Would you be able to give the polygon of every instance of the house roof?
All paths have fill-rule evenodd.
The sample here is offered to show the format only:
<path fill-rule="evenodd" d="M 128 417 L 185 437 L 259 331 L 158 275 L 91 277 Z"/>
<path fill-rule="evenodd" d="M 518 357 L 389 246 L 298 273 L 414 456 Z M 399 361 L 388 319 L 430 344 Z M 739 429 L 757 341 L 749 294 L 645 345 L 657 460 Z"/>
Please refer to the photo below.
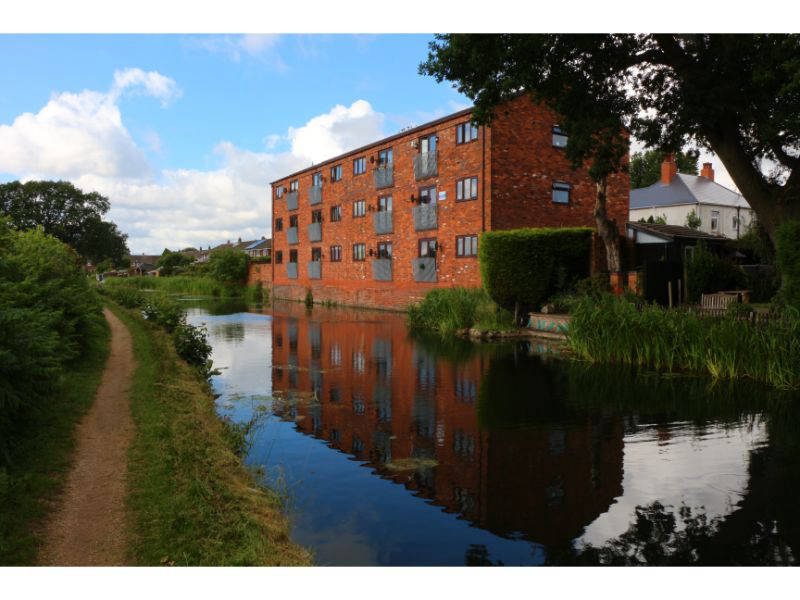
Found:
<path fill-rule="evenodd" d="M 628 222 L 627 227 L 653 235 L 672 242 L 675 238 L 684 239 L 699 239 L 713 241 L 726 241 L 725 237 L 721 235 L 712 234 L 688 227 L 672 225 L 653 223 Z"/>
<path fill-rule="evenodd" d="M 130 259 L 132 264 L 146 264 L 155 265 L 161 255 L 146 255 L 143 254 L 139 255 L 130 255 Z"/>
<path fill-rule="evenodd" d="M 251 243 L 244 248 L 246 250 L 251 250 L 265 248 L 271 248 L 271 239 L 260 239 Z"/>
<path fill-rule="evenodd" d="M 647 187 L 630 190 L 630 209 L 646 208 L 698 203 L 705 204 L 746 208 L 751 208 L 742 195 L 719 184 L 705 177 L 678 173 L 667 186 L 660 182 Z"/>

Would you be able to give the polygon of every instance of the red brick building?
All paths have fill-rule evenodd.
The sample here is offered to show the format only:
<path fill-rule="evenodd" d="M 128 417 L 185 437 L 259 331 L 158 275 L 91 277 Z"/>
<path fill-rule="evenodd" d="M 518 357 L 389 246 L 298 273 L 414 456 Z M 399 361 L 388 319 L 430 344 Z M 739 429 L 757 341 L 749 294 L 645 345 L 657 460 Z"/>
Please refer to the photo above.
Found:
<path fill-rule="evenodd" d="M 593 226 L 595 187 L 586 169 L 573 170 L 563 153 L 566 136 L 559 128 L 556 114 L 522 96 L 498 108 L 491 128 L 470 126 L 470 108 L 357 149 L 272 182 L 273 296 L 301 300 L 310 287 L 316 300 L 332 300 L 340 303 L 400 309 L 424 296 L 433 287 L 481 285 L 477 256 L 478 236 L 484 231 L 525 227 Z M 618 174 L 609 181 L 608 213 L 622 228 L 627 218 L 629 182 L 627 174 Z"/>

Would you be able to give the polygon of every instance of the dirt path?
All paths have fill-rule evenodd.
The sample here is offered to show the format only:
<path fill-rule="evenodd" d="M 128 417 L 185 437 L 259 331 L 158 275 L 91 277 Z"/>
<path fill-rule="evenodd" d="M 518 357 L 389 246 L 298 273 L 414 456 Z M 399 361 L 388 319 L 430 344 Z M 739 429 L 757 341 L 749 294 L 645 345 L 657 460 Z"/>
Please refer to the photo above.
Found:
<path fill-rule="evenodd" d="M 93 406 L 76 428 L 77 444 L 74 464 L 68 476 L 63 495 L 46 529 L 44 546 L 39 554 L 42 565 L 125 565 L 127 542 L 125 512 L 127 453 L 134 431 L 130 413 L 128 393 L 131 382 L 134 364 L 131 336 L 124 324 L 108 309 L 103 310 L 111 329 L 111 350 Z"/>

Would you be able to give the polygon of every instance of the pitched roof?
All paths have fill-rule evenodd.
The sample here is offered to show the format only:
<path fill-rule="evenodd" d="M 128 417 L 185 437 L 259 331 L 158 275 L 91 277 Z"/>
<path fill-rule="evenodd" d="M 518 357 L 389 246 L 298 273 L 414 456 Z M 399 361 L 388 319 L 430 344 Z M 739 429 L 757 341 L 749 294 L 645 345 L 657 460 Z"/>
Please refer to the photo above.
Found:
<path fill-rule="evenodd" d="M 745 208 L 751 208 L 743 196 L 705 177 L 683 174 L 679 173 L 673 177 L 669 185 L 664 185 L 660 181 L 648 187 L 634 189 L 630 191 L 630 209 L 634 209 L 698 203 Z"/>
<path fill-rule="evenodd" d="M 718 241 L 725 241 L 728 239 L 721 235 L 712 234 L 688 227 L 664 224 L 652 223 L 628 222 L 627 227 L 648 233 L 665 239 L 672 240 L 676 238 L 691 239 L 700 239 Z"/>
<path fill-rule="evenodd" d="M 271 239 L 259 239 L 251 243 L 244 248 L 246 250 L 250 250 L 264 248 L 271 248 Z"/>

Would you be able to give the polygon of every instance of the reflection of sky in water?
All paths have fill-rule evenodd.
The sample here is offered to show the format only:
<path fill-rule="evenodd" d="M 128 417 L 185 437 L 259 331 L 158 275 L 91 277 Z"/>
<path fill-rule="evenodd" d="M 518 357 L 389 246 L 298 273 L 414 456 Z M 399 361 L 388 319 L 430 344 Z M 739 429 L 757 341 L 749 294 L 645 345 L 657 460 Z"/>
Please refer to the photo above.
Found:
<path fill-rule="evenodd" d="M 541 564 L 544 555 L 541 546 L 524 540 L 506 539 L 469 523 L 456 513 L 448 513 L 414 491 L 379 475 L 373 468 L 343 452 L 331 448 L 327 441 L 299 432 L 295 424 L 270 415 L 267 410 L 265 420 L 257 430 L 246 463 L 265 467 L 269 484 L 288 490 L 293 521 L 292 538 L 311 548 L 320 564 L 462 565 L 470 548 L 483 548 L 491 561 L 510 565 Z M 764 425 L 757 420 L 751 424 L 706 425 L 703 429 L 688 422 L 654 426 L 641 424 L 626 429 L 622 462 L 622 496 L 617 496 L 609 508 L 589 522 L 579 540 L 598 545 L 628 530 L 636 506 L 659 500 L 666 505 L 704 507 L 709 517 L 730 513 L 748 484 L 748 452 L 767 440 Z M 269 315 L 242 313 L 219 316 L 208 315 L 201 309 L 189 309 L 189 321 L 194 324 L 205 323 L 209 330 L 214 366 L 222 371 L 213 381 L 219 413 L 245 423 L 259 408 L 270 408 L 272 384 L 272 319 Z M 520 460 L 553 460 L 564 452 L 565 433 L 557 429 L 549 432 L 547 452 Z M 435 367 L 425 363 L 427 354 L 417 354 L 413 354 L 420 391 L 434 385 Z M 436 422 L 430 424 L 432 438 L 440 445 L 445 429 L 453 430 L 448 414 L 439 407 Z M 425 408 L 417 396 L 407 399 L 421 427 L 429 423 L 417 414 Z M 496 478 L 514 479 L 514 464 L 495 468 Z M 326 356 L 339 348 L 335 340 L 327 339 L 321 353 Z M 456 394 L 474 399 L 476 391 L 456 386 Z"/>

